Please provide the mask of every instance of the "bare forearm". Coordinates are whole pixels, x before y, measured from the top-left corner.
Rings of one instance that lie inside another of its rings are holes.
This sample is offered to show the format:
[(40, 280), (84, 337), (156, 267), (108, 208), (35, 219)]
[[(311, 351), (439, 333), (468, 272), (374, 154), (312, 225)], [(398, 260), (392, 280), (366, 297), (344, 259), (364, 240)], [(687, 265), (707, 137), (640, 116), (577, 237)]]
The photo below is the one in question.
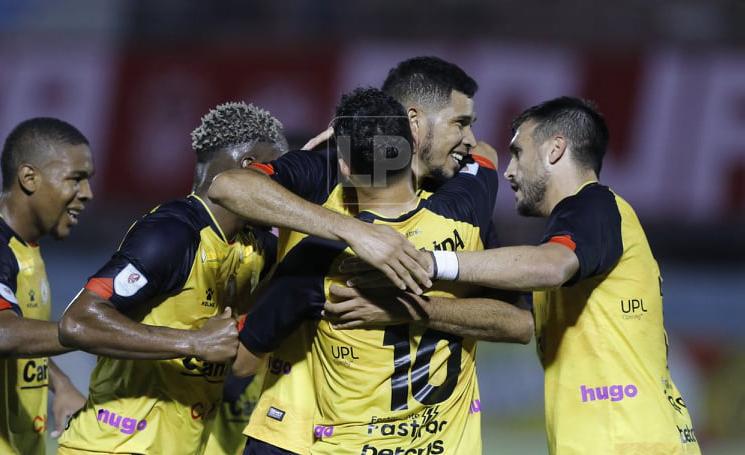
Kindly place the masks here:
[(237, 377), (246, 377), (255, 374), (261, 365), (264, 354), (255, 354), (250, 351), (242, 344), (239, 345), (237, 356), (232, 366), (231, 373)]
[(49, 362), (49, 369), (50, 373), (49, 378), (49, 387), (52, 392), (56, 393), (59, 391), (63, 391), (73, 386), (68, 376), (50, 359)]
[(533, 318), (531, 312), (519, 308), (509, 303), (498, 300), (486, 298), (470, 298), (458, 299), (433, 297), (423, 306), (429, 318), (419, 321), (427, 327), (461, 336), (473, 338), (485, 341), (527, 343), (531, 340), (533, 332)]
[(560, 286), (574, 275), (579, 266), (577, 259), (572, 251), (563, 246), (546, 244), (539, 246), (522, 246), (506, 247), (476, 252), (458, 252), (459, 275), (458, 281), (481, 285), (494, 288), (510, 290), (533, 290), (550, 289)]
[(286, 228), (331, 240), (343, 240), (344, 233), (353, 230), (345, 227), (357, 220), (339, 214), (305, 200), (258, 172), (250, 170), (233, 170), (221, 173), (214, 180), (209, 190), (209, 196), (212, 201), (255, 223)]
[(390, 227), (366, 223), (350, 216), (345, 216), (304, 200), (258, 172), (249, 170), (231, 170), (219, 174), (213, 181), (208, 194), (211, 200), (252, 222), (286, 228), (326, 239), (346, 242), (360, 258), (379, 270), (400, 289), (409, 289), (421, 295), (423, 285), (428, 288), (431, 284), (425, 264), (429, 255), (416, 249), (404, 236)]
[(122, 314), (107, 302), (96, 299), (95, 295), (83, 290), (66, 312), (60, 323), (60, 339), (65, 345), (98, 355), (118, 358), (139, 359), (167, 359), (194, 355), (193, 331), (154, 326), (139, 323)]
[(62, 345), (59, 340), (57, 324), (52, 322), (25, 318), (10, 314), (8, 310), (0, 312), (0, 355), (15, 357), (34, 357), (51, 356), (70, 351), (70, 349)]

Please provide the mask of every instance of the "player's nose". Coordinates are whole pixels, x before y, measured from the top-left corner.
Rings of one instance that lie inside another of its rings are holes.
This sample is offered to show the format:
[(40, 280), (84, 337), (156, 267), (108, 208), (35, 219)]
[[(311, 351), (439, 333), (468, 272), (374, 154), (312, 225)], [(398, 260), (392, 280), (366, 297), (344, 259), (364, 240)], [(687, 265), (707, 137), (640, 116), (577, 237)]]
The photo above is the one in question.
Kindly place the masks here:
[(78, 199), (85, 202), (93, 199), (93, 194), (91, 185), (89, 180), (86, 179), (80, 182), (80, 188), (78, 192)]

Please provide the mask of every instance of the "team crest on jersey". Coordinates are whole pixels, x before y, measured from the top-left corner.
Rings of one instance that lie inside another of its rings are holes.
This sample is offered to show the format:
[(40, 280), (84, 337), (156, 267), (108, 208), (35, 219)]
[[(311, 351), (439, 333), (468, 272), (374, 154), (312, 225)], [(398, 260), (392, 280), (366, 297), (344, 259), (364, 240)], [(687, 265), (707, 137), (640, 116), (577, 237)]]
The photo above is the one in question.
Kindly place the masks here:
[(146, 285), (148, 281), (146, 277), (133, 265), (130, 262), (126, 267), (119, 272), (114, 280), (114, 292), (118, 295), (124, 297), (128, 297), (133, 295)]

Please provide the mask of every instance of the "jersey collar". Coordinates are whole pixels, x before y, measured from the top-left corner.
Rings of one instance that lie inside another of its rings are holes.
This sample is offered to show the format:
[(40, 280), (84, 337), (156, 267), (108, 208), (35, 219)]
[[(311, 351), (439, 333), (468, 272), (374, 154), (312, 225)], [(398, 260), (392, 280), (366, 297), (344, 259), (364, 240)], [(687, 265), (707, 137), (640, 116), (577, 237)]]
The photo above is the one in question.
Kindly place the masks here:
[(420, 198), (415, 208), (409, 211), (402, 214), (398, 217), (394, 218), (386, 218), (379, 215), (372, 211), (363, 211), (358, 214), (357, 217), (362, 220), (368, 222), (372, 222), (376, 220), (387, 222), (401, 222), (406, 220), (410, 218), (420, 211), (424, 206), (425, 200)]
[(222, 229), (209, 208), (203, 200), (198, 196), (194, 193), (192, 193), (188, 196), (193, 198), (199, 202), (209, 216), (212, 222), (213, 226), (217, 232), (220, 238), (226, 243), (228, 243), (227, 237), (225, 235)]
[(6, 221), (5, 219), (0, 216), (0, 231), (4, 231), (8, 237), (15, 237), (22, 245), (34, 248), (38, 247), (38, 243), (31, 242), (27, 242), (18, 235)]
[(590, 180), (585, 182), (581, 185), (579, 187), (574, 193), (573, 195), (576, 195), (586, 187), (591, 185), (593, 184), (597, 184), (599, 183), (598, 180)]

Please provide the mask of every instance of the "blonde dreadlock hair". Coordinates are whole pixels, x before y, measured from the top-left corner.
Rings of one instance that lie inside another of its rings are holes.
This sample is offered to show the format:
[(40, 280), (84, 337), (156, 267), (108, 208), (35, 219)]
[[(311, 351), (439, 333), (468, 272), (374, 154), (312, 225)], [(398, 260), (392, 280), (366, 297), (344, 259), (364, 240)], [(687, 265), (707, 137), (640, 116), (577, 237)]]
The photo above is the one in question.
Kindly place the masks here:
[(255, 142), (266, 142), (276, 144), (282, 149), (286, 149), (286, 142), (283, 135), (281, 122), (271, 115), (271, 113), (254, 105), (243, 102), (229, 102), (217, 106), (202, 117), (201, 123), (191, 134), (193, 149), (196, 153), (199, 162), (208, 161), (214, 151), (237, 145)]

